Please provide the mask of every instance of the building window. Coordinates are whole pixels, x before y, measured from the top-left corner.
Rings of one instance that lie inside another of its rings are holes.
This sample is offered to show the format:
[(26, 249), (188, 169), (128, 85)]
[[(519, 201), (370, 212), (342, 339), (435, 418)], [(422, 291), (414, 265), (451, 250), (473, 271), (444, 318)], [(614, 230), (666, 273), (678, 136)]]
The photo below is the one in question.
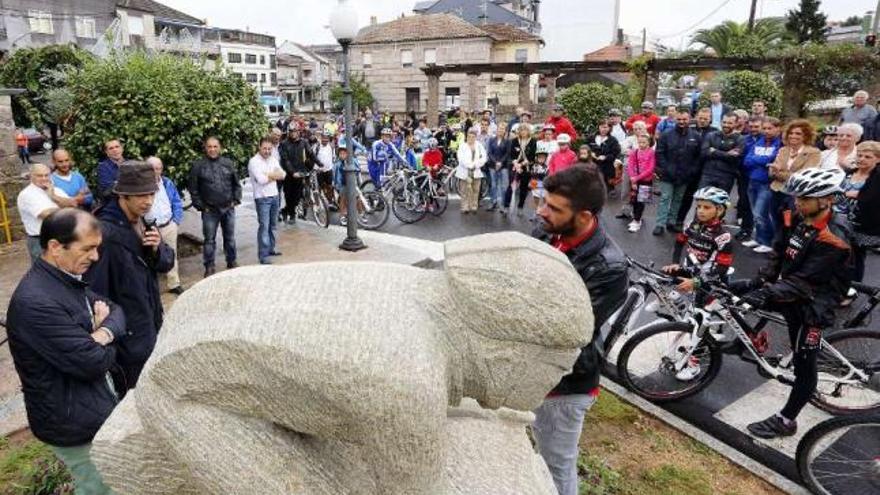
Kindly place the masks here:
[(76, 37), (83, 38), (96, 39), (96, 22), (94, 18), (81, 16), (75, 16), (75, 27)]
[(430, 48), (424, 50), (424, 60), (425, 64), (436, 64), (436, 49)]
[(52, 16), (50, 12), (45, 11), (29, 10), (28, 15), (30, 31), (35, 33), (50, 34), (54, 34), (54, 28), (52, 20)]
[(134, 16), (128, 15), (128, 31), (130, 35), (143, 36), (144, 31), (144, 27), (143, 18), (138, 16)]
[(272, 69), (276, 69), (277, 63), (276, 59), (276, 55), (270, 55), (269, 58), (270, 64), (270, 68)]
[(256, 64), (257, 58), (255, 54), (245, 54), (245, 63), (253, 65)]
[(312, 76), (312, 71), (308, 69), (304, 69), (303, 72), (303, 78), (306, 79), (310, 79)]
[(366, 68), (370, 68), (372, 65), (372, 54), (369, 52), (364, 52), (363, 55), (363, 67)]
[(260, 61), (260, 65), (264, 65), (266, 64), (265, 55), (260, 55), (259, 59)]
[(270, 82), (273, 86), (277, 85), (277, 73), (275, 72), (271, 72), (270, 75)]
[(403, 67), (412, 67), (413, 63), (413, 59), (412, 50), (401, 50), (401, 62)]
[(528, 62), (528, 50), (526, 49), (517, 49), (515, 52), (515, 62), (518, 63), (524, 63)]
[(266, 73), (261, 73), (260, 76), (260, 82), (262, 83), (266, 83), (267, 80)]
[(228, 63), (241, 63), (242, 59), (242, 55), (240, 53), (228, 52), (227, 57)]
[(460, 87), (446, 87), (445, 90), (445, 106), (447, 109), (460, 106)]
[(420, 88), (405, 88), (405, 95), (406, 111), (409, 112), (413, 111), (417, 112), (421, 112), (420, 105)]
[(246, 81), (250, 83), (257, 83), (258, 79), (257, 74), (255, 73), (247, 73), (246, 76)]

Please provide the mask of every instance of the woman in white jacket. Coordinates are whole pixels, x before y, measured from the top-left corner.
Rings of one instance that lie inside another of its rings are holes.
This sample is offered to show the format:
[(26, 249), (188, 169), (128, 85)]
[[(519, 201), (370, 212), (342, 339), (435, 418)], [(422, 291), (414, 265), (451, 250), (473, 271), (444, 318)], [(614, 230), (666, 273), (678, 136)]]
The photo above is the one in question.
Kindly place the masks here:
[(461, 213), (477, 212), (479, 201), (481, 180), (483, 177), (482, 168), (487, 161), (487, 153), (484, 147), (477, 139), (476, 129), (472, 127), (468, 132), (466, 142), (461, 145), (457, 151), (458, 165), (454, 173), (459, 182), (459, 191), (461, 198)]

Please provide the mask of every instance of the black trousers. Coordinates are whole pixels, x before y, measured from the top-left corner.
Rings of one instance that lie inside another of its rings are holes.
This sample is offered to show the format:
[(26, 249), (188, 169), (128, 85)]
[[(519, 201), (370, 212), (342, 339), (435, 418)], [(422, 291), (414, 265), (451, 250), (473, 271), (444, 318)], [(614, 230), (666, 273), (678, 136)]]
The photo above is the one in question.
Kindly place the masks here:
[(754, 219), (748, 195), (749, 183), (749, 176), (742, 171), (737, 179), (737, 190), (738, 198), (736, 206), (737, 214), (737, 218), (741, 219), (741, 232), (745, 232), (751, 235), (754, 228)]
[(676, 217), (676, 224), (680, 226), (684, 224), (687, 217), (693, 205), (693, 196), (699, 188), (701, 178), (698, 176), (689, 182), (683, 197), (682, 202)]
[(289, 175), (284, 179), (283, 186), (283, 190), (285, 198), (285, 207), (282, 211), (282, 216), (287, 217), (294, 217), (296, 213), (296, 207), (302, 199), (304, 183), (302, 178), (294, 178)]
[[(529, 184), (531, 177), (529, 173), (522, 173), (520, 174), (515, 174), (516, 178), (519, 182), (518, 191), (519, 191), (519, 195), (517, 207), (521, 210), (523, 208), (527, 197), (530, 195)], [(504, 203), (504, 208), (509, 208), (513, 197), (513, 179), (505, 194)]]
[(821, 329), (805, 322), (800, 310), (793, 308), (787, 308), (781, 312), (787, 322), (790, 340), (793, 352), (793, 363), (795, 378), (789, 397), (781, 412), (782, 416), (790, 420), (795, 420), (801, 411), (809, 402), (817, 387), (818, 381), (818, 374), (817, 359), (820, 347)]

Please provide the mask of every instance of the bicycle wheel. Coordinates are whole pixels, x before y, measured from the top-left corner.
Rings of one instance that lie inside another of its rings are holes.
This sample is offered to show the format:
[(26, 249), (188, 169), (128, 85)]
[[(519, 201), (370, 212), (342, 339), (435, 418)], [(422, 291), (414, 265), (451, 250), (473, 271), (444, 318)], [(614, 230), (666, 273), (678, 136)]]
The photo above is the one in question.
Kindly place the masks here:
[(375, 191), (370, 192), (363, 192), (363, 202), (358, 200), (358, 214), (357, 221), (359, 226), (367, 230), (375, 230), (381, 228), (387, 221), (390, 215), (390, 211), (383, 195)]
[(359, 186), (362, 192), (366, 193), (369, 192), (376, 192), (377, 188), (376, 184), (370, 179), (366, 179)]
[(692, 326), (682, 322), (661, 322), (643, 329), (631, 337), (625, 344), (619, 354), (617, 364), (618, 375), (627, 387), (641, 397), (657, 402), (664, 402), (682, 399), (698, 393), (710, 383), (718, 374), (722, 361), (722, 353), (715, 343), (705, 338), (698, 343), (692, 354), (699, 362), (699, 372), (692, 380), (682, 381), (677, 379), (675, 365), (689, 350)]
[(422, 192), (416, 188), (405, 188), (399, 195), (395, 195), (392, 202), (392, 211), (397, 219), (402, 222), (408, 224), (416, 223), (424, 218), (427, 214), (427, 206), (426, 201)]
[(327, 202), (323, 195), (314, 191), (311, 196), (312, 200), (311, 209), (313, 218), (319, 227), (329, 228), (330, 218)]
[(455, 175), (451, 175), (449, 179), (447, 189), (448, 194), (452, 194), (456, 195), (460, 194), (459, 189), (459, 179)]
[(437, 193), (431, 196), (431, 207), (429, 210), (431, 214), (438, 217), (442, 215), (447, 209), (448, 205), (448, 196), (446, 192), (442, 189), (442, 186), (438, 186)]
[(880, 388), (877, 384), (880, 379), (880, 332), (865, 328), (859, 329), (841, 330), (833, 333), (826, 338), (826, 342), (849, 361), (852, 366), (860, 370), (868, 376), (870, 380), (860, 380), (854, 373), (854, 369), (842, 361), (827, 348), (820, 349), (817, 360), (819, 381), (816, 392), (811, 402), (818, 407), (832, 414), (837, 415), (874, 412), (880, 412)]
[(797, 467), (803, 481), (814, 493), (822, 495), (847, 495), (880, 493), (880, 415), (838, 416), (825, 421), (808, 431), (798, 444), (796, 456)]

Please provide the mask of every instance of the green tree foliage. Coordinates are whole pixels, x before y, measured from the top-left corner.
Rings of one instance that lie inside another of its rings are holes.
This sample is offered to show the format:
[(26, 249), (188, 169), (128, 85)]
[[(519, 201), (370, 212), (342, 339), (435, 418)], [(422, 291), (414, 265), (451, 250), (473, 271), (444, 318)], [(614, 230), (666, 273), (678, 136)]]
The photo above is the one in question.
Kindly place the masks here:
[(850, 16), (840, 24), (844, 27), (861, 26), (863, 22), (863, 18), (859, 16)]
[(871, 49), (858, 45), (848, 44), (822, 45), (809, 44), (801, 46), (793, 47), (781, 53), (778, 70), (783, 74), (784, 102), (784, 115), (791, 116), (802, 114), (804, 105), (810, 101), (850, 94), (872, 82), (880, 69), (880, 58), (873, 53)]
[(610, 109), (615, 108), (621, 108), (629, 104), (629, 97), (626, 88), (618, 86), (611, 87), (598, 83), (589, 83), (585, 84), (577, 84), (565, 89), (558, 95), (557, 100), (563, 107), (565, 111), (577, 129), (582, 132), (587, 133), (595, 132), (599, 123), (606, 118)]
[(68, 74), (68, 86), (73, 95), (72, 114), (67, 131), (66, 146), (87, 178), (94, 179), (94, 170), (103, 155), (103, 142), (118, 137), (124, 142), (126, 158), (144, 158), (151, 155), (159, 156), (166, 165), (166, 173), (179, 185), (183, 185), (193, 160), (201, 156), (204, 139), (209, 136), (218, 136), (224, 147), (224, 154), (232, 159), (243, 174), (248, 160), (255, 152), (259, 139), (268, 132), (268, 125), (254, 89), (239, 76), (216, 69), (206, 70), (191, 59), (165, 54), (151, 56), (140, 51), (107, 59), (90, 61), (81, 68)]
[(829, 29), (827, 25), (827, 16), (820, 11), (821, 0), (801, 0), (797, 10), (789, 10), (786, 17), (785, 27), (794, 41), (798, 44), (808, 43), (809, 42), (821, 44), (825, 43), (826, 36)]
[[(373, 106), (374, 98), (370, 90), (369, 84), (367, 83), (363, 74), (357, 75), (353, 74), (350, 81), (352, 92), (353, 105), (360, 109), (364, 109)], [(344, 92), (342, 83), (337, 83), (331, 90), (329, 96), (330, 101), (336, 111), (342, 111), (344, 104)]]
[[(734, 71), (722, 75), (718, 85), (718, 90), (722, 93), (724, 102), (733, 109), (744, 109), (750, 112), (752, 101), (761, 100), (766, 103), (768, 114), (778, 116), (782, 109), (782, 91), (776, 82), (771, 77), (764, 73), (748, 71)], [(709, 105), (708, 96), (710, 92), (703, 92), (700, 102), (705, 106)]]
[(51, 45), (39, 48), (25, 48), (17, 50), (0, 66), (0, 84), (6, 87), (27, 89), (27, 93), (12, 97), (13, 116), (17, 125), (25, 127), (42, 127), (43, 123), (61, 124), (66, 113), (64, 109), (59, 107), (60, 98), (65, 86), (64, 71), (69, 68), (81, 67), (85, 61), (91, 58), (90, 54), (71, 45)]
[(690, 43), (697, 43), (712, 51), (717, 57), (764, 57), (770, 50), (779, 46), (783, 43), (786, 32), (782, 22), (777, 19), (766, 18), (756, 21), (753, 31), (749, 32), (747, 24), (727, 21), (712, 28), (698, 30), (692, 38)]

